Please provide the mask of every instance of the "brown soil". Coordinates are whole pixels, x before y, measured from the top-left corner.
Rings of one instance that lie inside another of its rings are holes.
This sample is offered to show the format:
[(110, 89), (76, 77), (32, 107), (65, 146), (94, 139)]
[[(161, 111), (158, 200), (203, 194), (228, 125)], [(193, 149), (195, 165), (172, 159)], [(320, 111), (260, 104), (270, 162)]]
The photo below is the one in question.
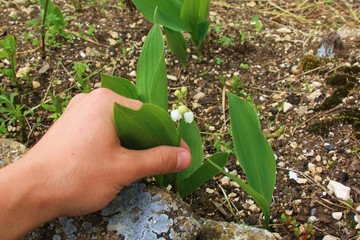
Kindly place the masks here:
[[(286, 130), (268, 139), (277, 157), (277, 181), (271, 211), (271, 231), (284, 239), (321, 239), (328, 234), (343, 239), (357, 239), (360, 234), (354, 219), (360, 200), (359, 122), (360, 36), (360, 1), (350, 1), (253, 1), (220, 0), (211, 2), (211, 29), (203, 45), (201, 59), (190, 44), (190, 55), (187, 68), (182, 68), (170, 52), (166, 53), (168, 74), (176, 77), (176, 81), (170, 80), (170, 96), (173, 100), (173, 90), (186, 85), (189, 89), (188, 100), (203, 134), (207, 153), (213, 153), (218, 148), (232, 152), (232, 146), (226, 112), (224, 112), (223, 92), (228, 90), (242, 96), (250, 97), (258, 108), (263, 132), (268, 136), (284, 126)], [(31, 1), (0, 1), (0, 31), (1, 39), (10, 34), (16, 35), (18, 39), (18, 70), (27, 66), (31, 68), (23, 82), (20, 100), (29, 109), (34, 107), (34, 114), (28, 117), (28, 138), (19, 139), (19, 129), (15, 122), (9, 127), (5, 137), (18, 139), (30, 147), (39, 139), (52, 123), (48, 116), (52, 113), (40, 107), (41, 102), (49, 98), (49, 93), (65, 98), (79, 92), (74, 83), (74, 62), (82, 62), (88, 65), (83, 77), (87, 77), (93, 87), (98, 87), (101, 74), (105, 73), (136, 80), (130, 73), (135, 70), (143, 40), (151, 26), (139, 13), (128, 8), (120, 1), (83, 1), (81, 11), (75, 11), (72, 1), (59, 0), (54, 2), (59, 5), (66, 17), (72, 42), (62, 37), (57, 39), (58, 46), (48, 46), (43, 59), (39, 46), (26, 39), (22, 33), (31, 33), (40, 40), (40, 31), (26, 23), (39, 15), (39, 6)], [(251, 198), (240, 188), (220, 175), (186, 199), (199, 215), (217, 220), (236, 221), (261, 227), (261, 211), (252, 205)], [(335, 180), (351, 188), (351, 201), (338, 200), (327, 188), (328, 180)], [(326, 43), (334, 46), (334, 59), (314, 57), (319, 47)], [(0, 75), (2, 94), (13, 92), (13, 87), (9, 78)], [(297, 237), (291, 224), (281, 219), (282, 214), (298, 222), (294, 225), (300, 229), (301, 235)], [(244, 177), (233, 156), (227, 167), (229, 171), (236, 170), (239, 175)], [(305, 180), (302, 184), (288, 177), (290, 170)], [(260, 15), (261, 29), (250, 21), (256, 14)], [(205, 93), (205, 97), (194, 103), (193, 98), (199, 92)], [(343, 212), (341, 219), (337, 220), (332, 217), (332, 212)], [(284, 113), (283, 106), (285, 102), (291, 104), (291, 108)], [(46, 65), (50, 67), (44, 74), (38, 71)], [(33, 81), (40, 82), (40, 87), (33, 89)], [(94, 26), (94, 33), (89, 32), (89, 26)], [(3, 67), (7, 62), (1, 61)]]

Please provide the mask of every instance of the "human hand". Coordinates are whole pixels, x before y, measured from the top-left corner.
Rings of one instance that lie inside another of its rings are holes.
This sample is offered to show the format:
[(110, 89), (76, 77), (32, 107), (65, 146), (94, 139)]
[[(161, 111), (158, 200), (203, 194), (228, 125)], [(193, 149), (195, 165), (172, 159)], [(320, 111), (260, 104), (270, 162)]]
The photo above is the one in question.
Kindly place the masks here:
[(161, 146), (141, 151), (125, 149), (121, 145), (116, 133), (113, 122), (113, 110), (114, 102), (135, 109), (139, 109), (143, 103), (122, 97), (107, 89), (98, 89), (88, 94), (79, 94), (74, 97), (63, 114), (32, 149), (19, 161), (1, 170), (0, 175), (8, 168), (13, 168), (12, 173), (17, 175), (27, 193), (32, 193), (22, 200), (33, 205), (32, 209), (23, 209), (24, 212), (28, 211), (37, 217), (38, 221), (31, 220), (40, 224), (56, 217), (81, 215), (90, 213), (100, 209), (110, 202), (123, 187), (144, 176), (163, 174), (182, 170), (190, 164), (191, 158), (189, 150), (183, 141), (180, 147)]

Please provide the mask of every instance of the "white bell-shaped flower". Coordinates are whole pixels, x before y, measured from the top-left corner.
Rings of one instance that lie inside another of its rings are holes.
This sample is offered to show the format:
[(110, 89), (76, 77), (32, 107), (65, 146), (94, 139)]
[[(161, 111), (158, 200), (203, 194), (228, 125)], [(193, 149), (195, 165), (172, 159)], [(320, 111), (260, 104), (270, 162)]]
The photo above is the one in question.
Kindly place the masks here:
[(172, 110), (170, 114), (171, 115), (171, 119), (175, 122), (181, 119), (182, 117), (182, 116), (179, 110), (177, 109), (173, 110)]
[(194, 119), (194, 115), (191, 111), (187, 111), (189, 112), (185, 112), (183, 115), (184, 117), (184, 121), (187, 123), (191, 123)]

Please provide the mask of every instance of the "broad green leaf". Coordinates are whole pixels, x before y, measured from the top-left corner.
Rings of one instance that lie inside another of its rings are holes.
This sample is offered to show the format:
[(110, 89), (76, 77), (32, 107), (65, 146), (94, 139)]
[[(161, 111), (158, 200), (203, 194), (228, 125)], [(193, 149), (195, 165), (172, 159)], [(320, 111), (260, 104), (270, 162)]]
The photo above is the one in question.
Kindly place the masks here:
[(156, 7), (158, 7), (157, 19), (157, 23), (171, 29), (175, 31), (183, 31), (187, 32), (191, 30), (190, 29), (186, 22), (185, 22), (180, 18), (180, 14), (183, 0), (132, 0), (137, 8), (144, 16), (149, 22), (155, 23), (153, 18)]
[(203, 144), (199, 129), (195, 121), (192, 121), (192, 123), (187, 123), (182, 119), (181, 119), (178, 127), (180, 134), (182, 138), (187, 144), (190, 147), (192, 159), (191, 165), (186, 169), (176, 174), (176, 181), (177, 183), (181, 183), (184, 179), (188, 177), (195, 171), (197, 170), (202, 163), (203, 159)]
[(137, 111), (115, 103), (114, 110), (114, 122), (117, 133), (120, 139), (121, 145), (129, 149), (140, 150), (146, 149), (162, 145), (175, 146), (180, 146), (180, 136), (172, 120), (167, 112), (155, 105), (146, 103)]
[(43, 0), (39, 0), (42, 10), (43, 8), (44, 10), (46, 6), (46, 2), (48, 1), (47, 10), (47, 14), (51, 14), (53, 11), (55, 6), (51, 0)]
[(181, 11), (181, 17), (190, 27), (191, 37), (197, 48), (200, 46), (205, 36), (206, 36), (209, 25), (209, 21), (208, 16), (210, 5), (210, 0), (184, 0)]
[(138, 96), (137, 91), (134, 85), (128, 80), (124, 78), (107, 75), (101, 75), (101, 86), (103, 87), (111, 90), (118, 94), (128, 98), (134, 99), (138, 100)]
[(178, 191), (181, 197), (184, 198), (189, 195), (196, 190), (202, 185), (208, 181), (214, 176), (218, 173), (220, 172), (220, 170), (212, 165), (211, 162), (215, 163), (216, 166), (221, 166), (219, 167), (222, 171), (222, 169), (226, 164), (228, 160), (228, 153), (218, 152), (213, 155), (207, 160), (191, 175), (189, 177), (178, 183)]
[(59, 7), (58, 6), (54, 6), (52, 13), (56, 16), (56, 19), (54, 20), (54, 24), (57, 28), (61, 29), (65, 27), (65, 24), (64, 17)]
[(239, 178), (227, 172), (223, 169), (223, 166), (218, 166), (218, 165), (215, 161), (209, 160), (209, 163), (220, 172), (222, 173), (240, 185), (254, 200), (261, 209), (263, 211), (264, 215), (268, 215), (269, 213), (270, 202), (269, 202), (260, 194), (254, 189)]
[(160, 107), (165, 110), (167, 110), (168, 106), (167, 78), (166, 73), (166, 69), (164, 55), (164, 44), (162, 32), (159, 25), (154, 25), (150, 31), (142, 48), (139, 60), (137, 69), (136, 88), (138, 92), (140, 100), (146, 103), (151, 103), (156, 105)]
[(186, 43), (184, 38), (181, 32), (174, 31), (170, 29), (165, 27), (164, 29), (165, 31), (167, 43), (170, 49), (175, 55), (178, 58), (184, 68), (186, 65), (187, 56), (186, 47)]
[[(9, 57), (9, 55), (3, 48), (0, 52), (0, 59), (5, 59)], [(2, 46), (1, 42), (0, 41), (0, 46)]]
[(269, 144), (261, 131), (260, 124), (256, 113), (252, 105), (248, 102), (231, 93), (228, 93), (231, 129), (234, 143), (235, 153), (242, 169), (245, 172), (249, 186), (252, 188), (266, 200), (266, 202), (271, 203), (275, 182), (275, 174), (276, 168), (275, 163), (274, 154)]

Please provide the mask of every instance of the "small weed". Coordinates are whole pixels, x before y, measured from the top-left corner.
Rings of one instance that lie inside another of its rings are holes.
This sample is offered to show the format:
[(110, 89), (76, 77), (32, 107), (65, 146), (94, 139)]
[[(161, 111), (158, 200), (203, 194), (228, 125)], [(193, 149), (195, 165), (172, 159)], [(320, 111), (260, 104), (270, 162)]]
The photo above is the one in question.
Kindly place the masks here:
[(70, 95), (67, 95), (65, 99), (62, 98), (53, 94), (50, 94), (51, 102), (49, 103), (44, 103), (44, 101), (41, 105), (41, 107), (48, 111), (52, 113), (47, 117), (54, 120), (54, 121), (58, 119), (61, 115), (70, 101), (71, 97)]
[(240, 66), (240, 68), (244, 70), (248, 70), (249, 69), (249, 65), (245, 63), (241, 63)]
[(215, 151), (219, 152), (234, 153), (234, 148), (232, 142), (223, 140), (219, 137), (217, 137), (214, 142), (213, 145), (213, 147), (217, 150)]
[[(20, 128), (21, 134), (21, 140), (25, 140), (27, 136), (26, 126), (27, 128), (26, 117), (34, 113), (30, 110), (25, 110), (26, 106), (22, 104), (17, 104), (15, 98), (17, 97), (17, 93), (12, 93), (8, 96), (4, 95), (0, 95), (0, 114), (5, 121), (6, 121), (6, 125), (10, 126), (17, 123)], [(1, 121), (1, 126), (2, 124), (5, 128), (5, 123)]]
[(223, 59), (219, 58), (215, 58), (216, 60), (216, 64), (220, 65), (225, 61)]
[(91, 36), (94, 35), (96, 28), (95, 24), (92, 24), (88, 26), (87, 34)]
[(10, 77), (12, 81), (16, 88), (20, 89), (21, 87), (20, 83), (16, 76), (17, 60), (16, 56), (17, 40), (15, 36), (11, 35), (8, 35), (4, 40), (0, 40), (0, 47), (2, 48), (0, 51), (0, 59), (5, 59), (9, 61), (10, 68), (0, 69), (0, 73), (4, 74), (5, 76)]
[(221, 44), (227, 47), (228, 46), (235, 46), (234, 42), (235, 36), (232, 34), (226, 34), (228, 35), (224, 35), (218, 38), (217, 43)]
[(263, 26), (260, 20), (260, 16), (261, 15), (258, 14), (254, 15), (251, 19), (251, 21), (250, 21), (252, 25), (254, 25), (256, 30), (259, 31), (261, 31), (263, 27)]
[(75, 75), (75, 80), (77, 84), (77, 86), (82, 93), (88, 93), (90, 92), (92, 88), (90, 83), (87, 78), (84, 78), (86, 74), (86, 70), (88, 67), (88, 65), (86, 63), (82, 62), (75, 62), (74, 66), (73, 67), (73, 72)]

